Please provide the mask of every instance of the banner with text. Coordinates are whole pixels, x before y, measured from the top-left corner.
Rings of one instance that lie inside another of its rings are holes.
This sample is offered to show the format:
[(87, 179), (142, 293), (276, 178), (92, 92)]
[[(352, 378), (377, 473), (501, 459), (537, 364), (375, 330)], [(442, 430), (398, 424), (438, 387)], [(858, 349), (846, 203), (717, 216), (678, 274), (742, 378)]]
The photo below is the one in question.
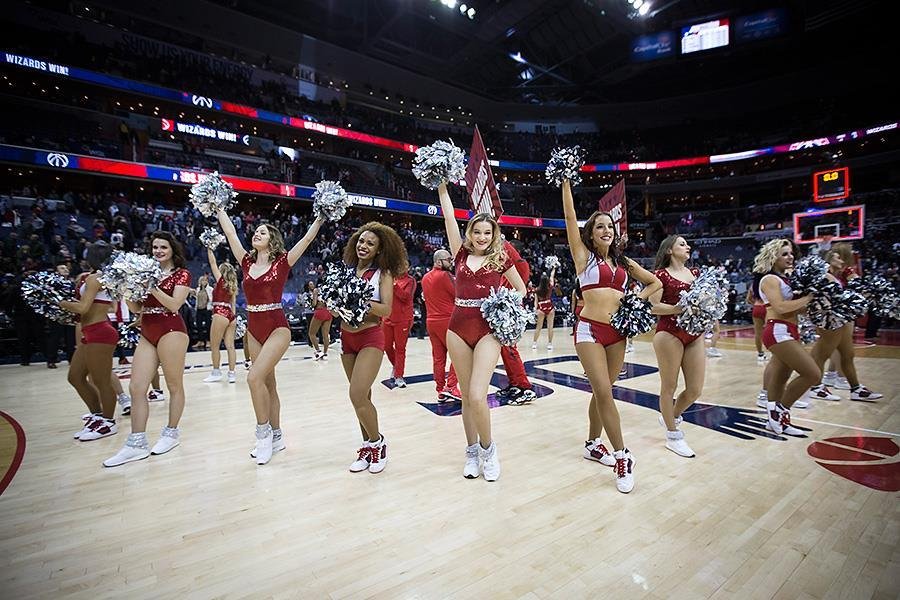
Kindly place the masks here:
[(467, 166), (465, 180), (468, 193), (469, 203), (474, 213), (487, 213), (492, 214), (496, 220), (504, 213), (482, 138), (476, 125)]
[(627, 233), (628, 226), (627, 219), (627, 208), (625, 190), (625, 182), (623, 178), (608, 192), (599, 200), (599, 210), (608, 213), (612, 216), (617, 233), (621, 236)]

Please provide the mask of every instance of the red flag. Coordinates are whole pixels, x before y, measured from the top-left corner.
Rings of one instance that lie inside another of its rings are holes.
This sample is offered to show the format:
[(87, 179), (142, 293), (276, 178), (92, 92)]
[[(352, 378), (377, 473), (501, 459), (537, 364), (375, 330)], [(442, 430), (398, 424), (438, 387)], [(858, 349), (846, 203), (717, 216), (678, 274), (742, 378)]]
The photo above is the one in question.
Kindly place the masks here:
[(623, 178), (608, 192), (599, 200), (599, 210), (610, 214), (619, 237), (627, 233), (627, 208), (625, 192), (625, 183)]
[(485, 212), (493, 215), (496, 220), (503, 214), (503, 209), (482, 139), (476, 125), (469, 157), (465, 178), (470, 207), (476, 214)]

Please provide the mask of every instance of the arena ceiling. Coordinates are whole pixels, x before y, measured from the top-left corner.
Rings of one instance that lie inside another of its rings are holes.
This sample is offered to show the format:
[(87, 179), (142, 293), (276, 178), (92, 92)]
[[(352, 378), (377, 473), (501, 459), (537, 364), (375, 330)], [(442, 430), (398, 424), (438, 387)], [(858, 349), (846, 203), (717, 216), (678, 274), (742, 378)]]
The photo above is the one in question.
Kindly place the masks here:
[[(857, 66), (878, 56), (896, 56), (897, 35), (888, 31), (890, 19), (878, 13), (879, 4), (873, 0), (778, 1), (718, 2), (702, 0), (650, 0), (651, 10), (645, 17), (631, 17), (632, 8), (626, 0), (469, 0), (468, 6), (477, 9), (473, 19), (458, 10), (436, 0), (229, 0), (228, 6), (319, 39), (398, 65), (497, 101), (551, 105), (585, 105), (645, 101), (707, 92), (794, 73), (822, 86), (824, 91), (860, 71)], [(641, 34), (679, 29), (706, 18), (730, 18), (772, 8), (787, 9), (789, 32), (779, 37), (686, 56), (638, 63), (631, 60), (632, 41)], [(835, 78), (830, 84), (824, 77), (830, 74)], [(524, 63), (510, 58), (517, 53)]]

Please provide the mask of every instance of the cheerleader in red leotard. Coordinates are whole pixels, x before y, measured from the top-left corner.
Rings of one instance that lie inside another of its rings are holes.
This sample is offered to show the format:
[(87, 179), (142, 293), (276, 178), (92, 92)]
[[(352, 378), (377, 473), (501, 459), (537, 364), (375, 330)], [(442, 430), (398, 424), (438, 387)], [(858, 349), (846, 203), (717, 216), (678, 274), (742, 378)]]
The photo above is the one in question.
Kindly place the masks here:
[[(318, 289), (314, 281), (308, 281), (305, 290), (309, 297), (310, 304), (314, 309), (310, 323), (308, 333), (310, 344), (314, 349), (314, 360), (327, 360), (328, 349), (330, 345), (330, 333), (333, 317), (325, 305), (320, 299)], [(318, 335), (321, 330), (323, 351), (319, 351)]]
[(550, 275), (543, 274), (538, 287), (535, 293), (535, 308), (536, 322), (532, 345), (532, 349), (536, 349), (542, 327), (546, 321), (548, 340), (547, 349), (552, 351), (553, 347), (552, 342), (553, 338), (554, 328), (555, 309), (553, 305), (552, 294), (556, 284), (555, 277), (555, 266), (551, 271)]
[(227, 379), (229, 383), (236, 383), (235, 367), (236, 363), (235, 338), (234, 334), (236, 325), (235, 307), (238, 284), (235, 268), (231, 264), (226, 262), (219, 266), (212, 250), (207, 249), (208, 260), (216, 283), (212, 293), (212, 318), (210, 330), (210, 340), (211, 356), (213, 368), (211, 374), (203, 380), (206, 384), (222, 381), (220, 347), (224, 339), (228, 361), (228, 367)]
[(241, 266), (248, 314), (247, 337), (252, 363), (247, 379), (256, 419), (256, 444), (250, 455), (260, 465), (268, 463), (274, 453), (285, 448), (280, 425), (280, 403), (275, 376), (275, 368), (288, 348), (291, 338), (290, 329), (281, 304), (282, 295), (290, 270), (303, 254), (316, 236), (323, 221), (317, 217), (305, 235), (287, 252), (282, 235), (276, 227), (268, 224), (259, 225), (252, 236), (250, 252), (245, 250), (227, 213), (219, 209), (218, 220), (235, 258)]
[[(158, 231), (151, 235), (152, 256), (159, 262), (164, 277), (140, 305), (129, 305), (133, 312), (140, 313), (141, 337), (134, 353), (130, 386), (132, 401), (131, 419), (132, 431), (124, 447), (115, 455), (104, 462), (104, 466), (111, 467), (168, 452), (179, 445), (179, 423), (185, 404), (183, 381), (185, 357), (189, 339), (184, 321), (178, 312), (190, 291), (191, 279), (181, 245), (170, 232)], [(155, 445), (149, 449), (145, 433), (149, 412), (147, 392), (160, 364), (169, 390), (169, 410), (168, 423)]]
[(386, 440), (380, 431), (377, 411), (371, 399), (372, 387), (381, 365), (385, 349), (385, 338), (380, 319), (390, 316), (393, 300), (394, 278), (408, 271), (407, 252), (400, 237), (392, 228), (377, 222), (370, 222), (359, 228), (349, 239), (344, 249), (343, 260), (347, 266), (355, 268), (356, 274), (366, 280), (374, 292), (369, 311), (360, 326), (352, 327), (345, 322), (341, 324), (342, 363), (349, 382), (349, 395), (357, 417), (363, 439), (357, 458), (349, 467), (351, 472), (379, 473), (385, 469), (388, 456)]
[(84, 274), (77, 280), (76, 301), (64, 301), (59, 303), (60, 307), (78, 315), (81, 337), (69, 365), (68, 380), (88, 407), (90, 413), (84, 421), (82, 429), (75, 434), (75, 438), (84, 441), (95, 440), (118, 433), (115, 420), (116, 394), (111, 381), (113, 355), (119, 338), (118, 333), (109, 320), (108, 311), (113, 301), (99, 283), (96, 272), (111, 254), (111, 247), (102, 240), (90, 245), (87, 251), (86, 260), (92, 271)]
[(442, 183), (438, 188), (448, 241), (456, 262), (455, 305), (448, 325), (447, 346), (453, 363), (456, 367), (462, 398), (462, 415), (467, 440), (466, 461), (463, 472), (464, 477), (472, 479), (483, 474), (486, 481), (496, 481), (500, 474), (500, 460), (492, 436), (490, 411), (487, 402), (488, 387), (502, 347), (481, 314), (480, 306), (491, 290), (501, 286), (501, 278), (505, 278), (524, 299), (526, 287), (513, 262), (504, 249), (498, 223), (491, 215), (484, 213), (476, 215), (469, 221), (463, 238), (460, 231), (446, 184)]
[[(684, 265), (690, 258), (690, 247), (683, 237), (672, 235), (664, 239), (659, 248), (656, 259), (655, 274), (662, 284), (662, 289), (650, 297), (654, 314), (660, 315), (653, 341), (653, 346), (658, 360), (660, 379), (660, 420), (666, 428), (666, 448), (683, 457), (691, 458), (695, 455), (684, 439), (684, 434), (678, 427), (682, 421), (681, 414), (699, 398), (704, 384), (706, 358), (702, 336), (689, 334), (677, 325), (676, 316), (684, 310), (676, 304), (680, 299), (680, 292), (688, 290), (700, 271), (695, 268), (689, 269)], [(684, 374), (685, 388), (675, 399), (679, 370)]]

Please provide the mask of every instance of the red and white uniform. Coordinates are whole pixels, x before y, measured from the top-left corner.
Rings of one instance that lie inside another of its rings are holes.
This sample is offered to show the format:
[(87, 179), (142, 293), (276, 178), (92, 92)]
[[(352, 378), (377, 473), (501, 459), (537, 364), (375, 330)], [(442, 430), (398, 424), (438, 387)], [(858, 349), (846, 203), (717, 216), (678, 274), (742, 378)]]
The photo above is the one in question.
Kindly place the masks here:
[[(763, 333), (762, 340), (767, 349), (776, 344), (792, 340), (799, 341), (800, 337), (797, 324), (789, 321), (778, 319), (767, 319)], [(760, 283), (769, 277), (774, 277), (778, 278), (781, 293), (784, 300), (793, 300), (793, 294), (792, 290), (786, 279), (782, 276), (773, 273), (769, 273), (762, 278)], [(766, 307), (770, 306), (769, 300), (760, 286), (760, 297), (764, 302)]]
[[(624, 293), (628, 278), (626, 269), (619, 265), (614, 271), (606, 261), (601, 260), (593, 253), (588, 261), (585, 269), (578, 277), (582, 293), (593, 289), (610, 288)], [(579, 314), (579, 320), (576, 328), (575, 343), (599, 343), (606, 347), (620, 342), (625, 339), (618, 331), (609, 324), (587, 318)]]
[[(176, 331), (187, 334), (187, 328), (180, 314), (176, 312), (172, 312), (162, 305), (156, 297), (149, 294), (143, 303), (141, 321), (141, 335), (155, 347), (164, 335)], [(186, 269), (180, 268), (175, 270), (160, 282), (157, 287), (166, 294), (172, 296), (176, 286), (182, 286), (191, 287), (191, 273)]]
[[(663, 268), (655, 271), (655, 275), (659, 278), (663, 286), (661, 302), (672, 305), (677, 304), (680, 299), (680, 292), (688, 290), (691, 286), (691, 282), (684, 282), (671, 275), (667, 269)], [(666, 332), (676, 337), (686, 347), (700, 336), (690, 334), (677, 325), (676, 315), (663, 315), (659, 317), (656, 332)], [(699, 275), (699, 269), (691, 268), (691, 272), (695, 278)]]
[[(356, 330), (341, 329), (341, 338), (342, 354), (357, 354), (366, 348), (374, 348), (383, 352), (385, 348), (385, 338), (383, 329), (379, 323), (374, 324), (366, 323), (366, 327)], [(373, 292), (372, 301), (381, 302), (380, 287), (381, 270), (377, 268), (371, 267), (363, 273), (362, 278), (367, 281)]]
[(241, 263), (243, 275), (243, 289), (247, 301), (248, 319), (248, 331), (259, 344), (263, 344), (273, 331), (279, 328), (289, 328), (281, 302), (283, 292), (290, 269), (285, 252), (273, 261), (268, 270), (256, 279), (250, 275), (250, 268), (255, 264), (250, 253), (246, 253)]
[(225, 317), (230, 322), (235, 320), (235, 315), (232, 306), (232, 297), (226, 289), (224, 277), (220, 277), (216, 283), (212, 295), (212, 313)]
[(506, 261), (499, 270), (489, 267), (485, 262), (475, 273), (467, 266), (466, 260), (471, 253), (462, 245), (456, 257), (455, 306), (450, 318), (449, 331), (453, 331), (469, 346), (474, 349), (480, 339), (492, 333), (481, 312), (481, 302), (488, 297), (492, 288), (500, 288), (502, 273), (515, 265), (508, 254)]

